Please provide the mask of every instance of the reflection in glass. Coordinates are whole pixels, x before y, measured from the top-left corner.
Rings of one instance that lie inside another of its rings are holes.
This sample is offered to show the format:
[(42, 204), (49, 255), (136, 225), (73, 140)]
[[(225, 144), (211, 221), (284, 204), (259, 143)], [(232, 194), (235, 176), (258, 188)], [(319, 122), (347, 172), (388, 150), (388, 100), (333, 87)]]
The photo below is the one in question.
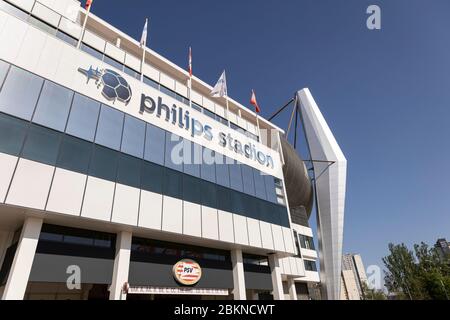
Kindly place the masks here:
[(91, 141), (94, 139), (97, 122), (100, 107), (100, 103), (79, 94), (75, 94), (74, 100), (70, 114), (66, 131), (67, 133), (86, 140)]
[(120, 150), (123, 123), (124, 121), (124, 115), (123, 113), (108, 106), (102, 105), (99, 119), (95, 141), (97, 143), (116, 150)]

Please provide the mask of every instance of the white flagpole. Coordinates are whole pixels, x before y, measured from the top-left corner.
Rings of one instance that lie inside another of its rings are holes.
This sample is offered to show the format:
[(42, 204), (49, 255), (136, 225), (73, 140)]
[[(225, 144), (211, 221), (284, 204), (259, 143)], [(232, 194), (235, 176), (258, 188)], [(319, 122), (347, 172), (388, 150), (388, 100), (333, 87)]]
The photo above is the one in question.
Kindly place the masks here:
[(87, 23), (87, 22), (90, 12), (92, 6), (92, 2), (91, 4), (88, 8), (86, 13), (83, 25), (81, 33), (79, 40), (77, 44), (77, 49), (79, 49), (81, 45), (82, 40), (84, 36)]
[(144, 78), (144, 67), (146, 55), (146, 46), (148, 34), (148, 19), (147, 17), (145, 24), (145, 38), (143, 42), (141, 38), (141, 46), (143, 50), (142, 56), (141, 67), (141, 82), (143, 82)]
[(192, 52), (191, 46), (189, 49), (189, 78), (188, 83), (189, 93), (189, 105), (191, 109), (192, 107), (192, 94), (191, 96), (192, 88)]

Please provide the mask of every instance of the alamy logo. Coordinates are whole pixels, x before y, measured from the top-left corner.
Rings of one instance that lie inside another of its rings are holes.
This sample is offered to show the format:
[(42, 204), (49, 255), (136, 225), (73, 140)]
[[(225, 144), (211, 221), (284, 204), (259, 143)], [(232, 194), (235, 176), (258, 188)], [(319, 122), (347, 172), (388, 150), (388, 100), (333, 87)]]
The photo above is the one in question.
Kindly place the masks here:
[(95, 80), (95, 83), (99, 89), (102, 87), (102, 93), (105, 98), (109, 100), (114, 102), (118, 100), (126, 104), (128, 104), (131, 99), (132, 95), (132, 91), (130, 86), (128, 83), (121, 75), (114, 71), (109, 69), (95, 69), (91, 66), (88, 70), (80, 68), (77, 70), (87, 76), (87, 84), (91, 79)]

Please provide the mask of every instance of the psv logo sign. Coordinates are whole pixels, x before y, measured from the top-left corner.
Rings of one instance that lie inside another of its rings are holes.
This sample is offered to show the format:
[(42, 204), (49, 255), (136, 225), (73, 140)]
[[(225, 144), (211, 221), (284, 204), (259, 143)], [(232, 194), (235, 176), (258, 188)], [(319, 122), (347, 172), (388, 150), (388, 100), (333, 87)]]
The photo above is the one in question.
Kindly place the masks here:
[(173, 267), (173, 273), (175, 280), (179, 283), (183, 285), (190, 286), (194, 285), (201, 279), (202, 273), (201, 267), (198, 263), (193, 260), (189, 259), (182, 259), (176, 263)]

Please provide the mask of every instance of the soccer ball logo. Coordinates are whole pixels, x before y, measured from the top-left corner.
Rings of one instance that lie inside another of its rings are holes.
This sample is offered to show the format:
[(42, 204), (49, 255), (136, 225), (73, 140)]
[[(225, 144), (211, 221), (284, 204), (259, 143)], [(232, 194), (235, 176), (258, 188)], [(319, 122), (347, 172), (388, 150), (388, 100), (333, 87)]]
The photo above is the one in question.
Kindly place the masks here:
[(79, 71), (87, 76), (87, 83), (92, 79), (94, 79), (98, 88), (103, 86), (102, 91), (103, 96), (107, 99), (114, 102), (118, 100), (126, 104), (128, 104), (131, 99), (132, 95), (132, 91), (130, 86), (124, 78), (118, 73), (112, 70), (108, 69), (103, 69), (99, 70), (98, 68), (94, 70), (92, 66), (87, 70), (80, 68)]

